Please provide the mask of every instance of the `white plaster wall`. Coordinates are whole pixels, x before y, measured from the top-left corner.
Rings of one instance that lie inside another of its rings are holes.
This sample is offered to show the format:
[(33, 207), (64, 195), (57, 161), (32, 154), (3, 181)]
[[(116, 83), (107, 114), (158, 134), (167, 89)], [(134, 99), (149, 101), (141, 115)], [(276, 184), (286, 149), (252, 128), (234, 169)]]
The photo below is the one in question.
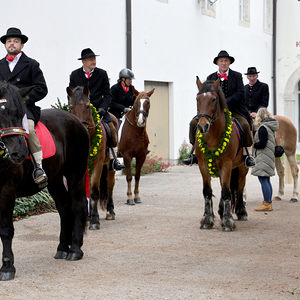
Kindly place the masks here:
[[(263, 32), (263, 0), (251, 0), (251, 19), (249, 28), (239, 26), (239, 0), (219, 0), (214, 4), (216, 8), (216, 19), (202, 14), (202, 1), (194, 0), (170, 0), (162, 2), (155, 0), (132, 0), (132, 39), (133, 49), (132, 66), (136, 79), (133, 83), (138, 90), (143, 90), (145, 80), (170, 82), (170, 127), (173, 133), (170, 139), (170, 159), (178, 159), (178, 150), (184, 139), (188, 140), (188, 126), (190, 119), (196, 114), (196, 103), (195, 98), (197, 91), (195, 81), (197, 75), (203, 80), (218, 68), (211, 62), (220, 50), (224, 49), (237, 59), (231, 68), (244, 74), (249, 66), (256, 66), (261, 72), (259, 78), (270, 86), (272, 93), (272, 60), (271, 35)], [(25, 53), (40, 62), (49, 88), (49, 95), (38, 104), (44, 108), (56, 103), (57, 96), (65, 103), (66, 97), (65, 89), (68, 84), (70, 72), (82, 65), (78, 59), (83, 48), (90, 47), (98, 54), (97, 65), (107, 71), (113, 85), (117, 81), (119, 70), (126, 66), (126, 25), (125, 0), (95, 0), (85, 1), (81, 0), (47, 1), (29, 0), (25, 1), (15, 0), (13, 12), (9, 1), (2, 4), (3, 11), (12, 11), (3, 15), (1, 19), (3, 25), (1, 35), (5, 34), (8, 27), (18, 27), (30, 38), (24, 48)], [(0, 58), (5, 55), (4, 46), (0, 53)], [(247, 83), (246, 76), (243, 75), (244, 83)], [(272, 111), (272, 97), (269, 106)]]
[(300, 2), (291, 0), (287, 0), (283, 1), (277, 1), (278, 18), (277, 19), (278, 24), (277, 35), (277, 77), (278, 113), (290, 118), (298, 128), (298, 119), (297, 91), (298, 87), (297, 85), (300, 78), (300, 44), (297, 48), (297, 42), (300, 43), (300, 30), (298, 25), (300, 10)]

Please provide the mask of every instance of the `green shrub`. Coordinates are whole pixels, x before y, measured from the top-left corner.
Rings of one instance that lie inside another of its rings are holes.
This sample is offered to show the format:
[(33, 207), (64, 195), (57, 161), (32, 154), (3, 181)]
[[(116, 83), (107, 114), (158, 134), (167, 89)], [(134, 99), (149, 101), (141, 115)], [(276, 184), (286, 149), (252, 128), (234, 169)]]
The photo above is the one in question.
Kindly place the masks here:
[(192, 145), (190, 145), (184, 140), (179, 149), (179, 155), (178, 164), (181, 164), (183, 159), (185, 159), (189, 157), (190, 156), (191, 146)]
[(51, 196), (50, 195), (47, 189), (45, 189), (34, 195), (29, 197), (17, 198), (15, 204), (13, 215), (14, 218), (24, 216), (26, 216), (34, 212), (36, 212), (55, 209), (55, 203)]
[[(162, 161), (162, 157), (158, 158), (158, 155), (154, 156), (151, 154), (152, 155), (147, 155), (147, 156), (141, 170), (141, 174), (143, 175), (152, 173), (157, 172), (163, 172), (167, 170), (170, 166), (170, 163), (167, 163), (167, 164)], [(136, 160), (137, 159), (133, 158), (131, 164), (131, 168), (132, 176), (135, 176), (135, 172)], [(125, 169), (123, 169), (121, 174), (125, 174)]]
[(64, 111), (69, 111), (69, 104), (62, 104), (59, 98), (57, 98), (58, 103), (56, 103), (53, 105), (51, 105), (52, 108), (66, 110)]

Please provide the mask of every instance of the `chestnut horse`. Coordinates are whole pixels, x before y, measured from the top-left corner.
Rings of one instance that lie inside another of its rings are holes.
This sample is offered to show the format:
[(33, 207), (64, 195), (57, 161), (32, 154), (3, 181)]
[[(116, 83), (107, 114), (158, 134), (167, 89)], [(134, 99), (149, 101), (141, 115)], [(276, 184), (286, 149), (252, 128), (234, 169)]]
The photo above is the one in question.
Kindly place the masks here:
[(231, 231), (235, 229), (235, 225), (232, 214), (234, 210), (239, 220), (247, 220), (247, 214), (243, 200), (243, 191), (248, 171), (244, 163), (242, 149), (236, 127), (233, 125), (230, 112), (228, 111), (225, 97), (221, 89), (219, 79), (215, 81), (207, 81), (202, 84), (197, 75), (196, 83), (199, 91), (196, 98), (197, 102), (198, 120), (195, 147), (195, 153), (198, 160), (198, 164), (203, 180), (203, 193), (205, 201), (205, 205), (204, 214), (200, 222), (200, 229), (211, 229), (214, 224), (214, 219), (211, 182), (211, 177), (220, 177), (221, 191), (221, 197), (218, 210), (221, 220), (221, 225), (224, 231)]
[[(56, 259), (79, 260), (84, 256), (81, 249), (86, 223), (87, 212), (86, 205), (85, 177), (87, 168), (89, 149), (89, 137), (85, 128), (77, 118), (66, 111), (53, 109), (46, 109), (41, 111), (40, 122), (46, 126), (52, 135), (55, 146), (53, 155), (43, 159), (43, 167), (48, 177), (48, 190), (55, 202), (60, 218), (60, 239), (55, 257)], [(33, 166), (30, 160), (25, 158), (29, 155), (25, 138), (26, 132), (23, 127), (22, 122), (26, 109), (22, 99), (31, 91), (26, 89), (18, 90), (15, 86), (0, 82), (0, 95), (1, 101), (0, 114), (0, 234), (3, 246), (2, 259), (3, 264), (0, 270), (0, 281), (14, 279), (16, 270), (14, 266), (14, 255), (12, 249), (12, 242), (14, 234), (13, 213), (15, 198), (33, 195), (41, 190), (32, 178)], [(67, 179), (68, 188), (64, 185), (63, 178)], [(32, 260), (36, 259), (34, 252), (31, 252)]]
[[(285, 154), (289, 163), (293, 179), (293, 194), (290, 202), (298, 202), (298, 168), (296, 159), (297, 137), (297, 131), (294, 125), (288, 118), (281, 116), (275, 115), (274, 117), (279, 123), (279, 128), (276, 134), (276, 143), (284, 148)], [(276, 158), (275, 161), (277, 173), (279, 177), (279, 189), (277, 194), (273, 200), (281, 200), (284, 193), (284, 167), (282, 163), (280, 158)]]
[[(141, 169), (146, 157), (149, 140), (146, 130), (146, 121), (149, 114), (150, 106), (150, 97), (153, 93), (155, 89), (153, 89), (147, 93), (145, 91), (139, 92), (134, 89), (134, 94), (136, 97), (135, 101), (131, 110), (126, 113), (119, 144), (119, 150), (121, 153), (124, 161), (127, 184), (127, 205), (133, 205), (136, 203), (141, 203), (139, 192), (139, 184)], [(133, 157), (136, 157), (135, 177), (134, 200), (132, 196), (131, 183), (132, 180), (131, 163)]]
[[(90, 216), (90, 224), (89, 229), (94, 230), (100, 230), (100, 223), (98, 209), (98, 201), (100, 198), (100, 207), (107, 210), (106, 215), (106, 220), (114, 220), (115, 216), (113, 198), (113, 190), (115, 183), (115, 171), (109, 171), (109, 158), (107, 146), (107, 141), (104, 136), (104, 128), (100, 122), (99, 116), (95, 109), (91, 106), (89, 98), (89, 91), (87, 87), (77, 87), (73, 90), (67, 86), (67, 92), (69, 99), (70, 112), (79, 118), (86, 127), (88, 131), (91, 143), (93, 146), (93, 139), (99, 137), (100, 133), (102, 129), (102, 136), (101, 141), (99, 144), (99, 149), (95, 158), (89, 160), (90, 171)], [(118, 121), (111, 113), (110, 115), (116, 128), (118, 128)], [(99, 122), (97, 125), (92, 114), (97, 114), (96, 118), (99, 118)], [(90, 157), (94, 150), (92, 145)]]

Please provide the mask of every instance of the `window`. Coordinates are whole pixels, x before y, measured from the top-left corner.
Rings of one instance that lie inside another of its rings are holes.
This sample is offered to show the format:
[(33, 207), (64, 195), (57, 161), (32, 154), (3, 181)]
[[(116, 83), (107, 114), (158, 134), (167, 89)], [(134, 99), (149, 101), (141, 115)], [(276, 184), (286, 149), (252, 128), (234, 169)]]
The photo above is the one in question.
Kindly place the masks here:
[(271, 34), (272, 34), (272, 8), (273, 8), (272, 4), (272, 0), (264, 0), (264, 15), (263, 13), (264, 18), (263, 22), (264, 26), (264, 32)]
[(250, 27), (250, 0), (239, 0), (239, 25), (246, 27)]
[(206, 0), (202, 0), (202, 14), (205, 15), (215, 18), (216, 16), (216, 7), (215, 2), (217, 1)]
[(300, 129), (299, 131), (300, 127), (300, 110), (299, 112), (300, 108), (300, 80), (298, 83), (298, 143), (300, 143)]

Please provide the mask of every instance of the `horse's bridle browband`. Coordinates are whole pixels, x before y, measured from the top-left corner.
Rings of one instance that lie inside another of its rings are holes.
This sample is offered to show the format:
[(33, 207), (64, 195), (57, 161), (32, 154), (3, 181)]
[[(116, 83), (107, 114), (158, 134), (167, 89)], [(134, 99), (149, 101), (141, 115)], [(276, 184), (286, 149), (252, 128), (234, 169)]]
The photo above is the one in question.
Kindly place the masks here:
[[(210, 125), (211, 125), (221, 117), (224, 112), (223, 110), (222, 112), (216, 119), (215, 117), (217, 109), (217, 105), (218, 105), (219, 98), (217, 97), (214, 109), (213, 116), (204, 113), (198, 114), (197, 115), (198, 120), (201, 117), (205, 117), (208, 121)], [(214, 90), (209, 90), (211, 91), (203, 92), (205, 91), (197, 93), (197, 95), (198, 95), (209, 92), (215, 92), (218, 96), (218, 91)]]
[(5, 137), (3, 136), (14, 135), (21, 135), (26, 137), (26, 130), (24, 128), (20, 127), (10, 127), (8, 128), (0, 129), (0, 138)]

